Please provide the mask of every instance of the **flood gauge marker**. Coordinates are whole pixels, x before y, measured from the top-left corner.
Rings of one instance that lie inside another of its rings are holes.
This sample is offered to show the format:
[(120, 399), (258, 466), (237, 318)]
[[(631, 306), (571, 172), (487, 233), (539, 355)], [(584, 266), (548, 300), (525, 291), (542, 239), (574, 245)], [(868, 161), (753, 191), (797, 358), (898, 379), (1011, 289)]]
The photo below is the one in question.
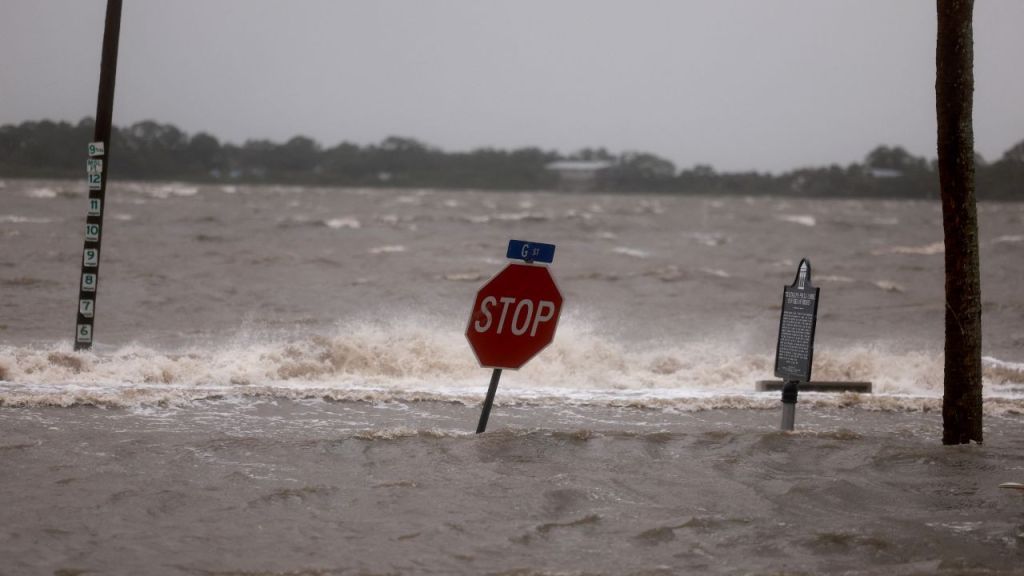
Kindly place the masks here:
[(122, 0), (108, 0), (103, 41), (99, 89), (93, 141), (87, 145), (86, 175), (89, 194), (81, 269), (74, 346), (75, 350), (90, 349), (93, 343), (96, 300), (98, 284), (107, 175), (105, 161), (110, 139)]

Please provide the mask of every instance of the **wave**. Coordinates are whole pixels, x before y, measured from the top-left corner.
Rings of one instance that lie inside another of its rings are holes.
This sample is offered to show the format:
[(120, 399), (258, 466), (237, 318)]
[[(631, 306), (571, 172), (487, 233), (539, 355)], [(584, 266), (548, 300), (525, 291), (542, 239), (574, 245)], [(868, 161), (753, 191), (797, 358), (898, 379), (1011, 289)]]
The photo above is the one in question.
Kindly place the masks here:
[(776, 218), (781, 221), (811, 227), (816, 226), (816, 218), (812, 215), (781, 214), (783, 215), (777, 215)]
[(60, 221), (59, 219), (40, 217), (35, 217), (16, 215), (4, 215), (0, 214), (0, 224), (46, 224)]
[[(478, 365), (455, 319), (421, 318), (390, 322), (351, 322), (340, 324), (329, 334), (293, 336), (240, 335), (220, 344), (167, 351), (135, 344), (100, 352), (74, 352), (67, 343), (27, 347), (0, 346), (0, 404), (10, 406), (63, 406), (86, 405), (120, 407), (240, 398), (280, 398), (359, 402), (430, 401), (475, 404), (482, 399), (490, 373)], [(507, 371), (498, 400), (501, 404), (588, 405), (688, 411), (721, 408), (761, 409), (778, 407), (777, 393), (754, 392), (755, 381), (772, 378), (773, 354), (746, 351), (735, 336), (690, 342), (658, 342), (629, 346), (593, 330), (587, 323), (571, 317), (562, 320), (556, 341), (520, 371)], [(873, 381), (874, 395), (803, 393), (800, 401), (823, 406), (854, 406), (874, 410), (932, 411), (941, 409), (943, 359), (941, 353), (926, 351), (895, 353), (881, 345), (816, 350), (814, 379)], [(1024, 365), (988, 357), (984, 359), (986, 413), (1024, 414)]]

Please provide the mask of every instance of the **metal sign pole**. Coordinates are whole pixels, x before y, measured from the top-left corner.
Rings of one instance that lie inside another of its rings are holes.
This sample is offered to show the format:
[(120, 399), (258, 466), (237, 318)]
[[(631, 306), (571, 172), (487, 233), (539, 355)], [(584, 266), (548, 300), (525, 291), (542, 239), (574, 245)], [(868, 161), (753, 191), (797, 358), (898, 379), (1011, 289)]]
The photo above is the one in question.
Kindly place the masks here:
[(488, 391), (483, 405), (481, 414), (476, 432), (478, 434), (485, 432), (498, 384), (502, 371), (500, 368), (493, 369)]
[(108, 0), (102, 50), (100, 78), (93, 142), (89, 143), (86, 167), (89, 192), (89, 202), (87, 214), (79, 290), (78, 307), (74, 350), (90, 349), (93, 342), (93, 329), (98, 288), (100, 255), (107, 178), (114, 95), (122, 4), (122, 0)]
[(795, 424), (795, 410), (797, 401), (799, 382), (794, 380), (785, 381), (782, 392), (782, 404), (783, 408), (781, 425), (780, 429), (784, 431), (793, 431)]

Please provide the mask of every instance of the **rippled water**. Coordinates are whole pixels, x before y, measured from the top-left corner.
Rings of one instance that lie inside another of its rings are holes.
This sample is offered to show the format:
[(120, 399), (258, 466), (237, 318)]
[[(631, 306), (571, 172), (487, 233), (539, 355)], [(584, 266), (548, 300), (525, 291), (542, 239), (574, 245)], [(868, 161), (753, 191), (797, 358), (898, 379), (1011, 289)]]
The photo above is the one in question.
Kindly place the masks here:
[[(108, 196), (94, 351), (71, 351), (86, 195), (78, 182), (7, 181), (0, 189), (0, 421), (1, 547), (12, 573), (94, 572), (217, 574), (480, 573), (957, 573), (978, 568), (1012, 573), (1024, 558), (1024, 498), (996, 486), (1024, 477), (1024, 204), (981, 204), (986, 445), (952, 448), (939, 446), (944, 283), (939, 202), (689, 197), (113, 183)], [(471, 435), (490, 372), (478, 366), (463, 336), (475, 290), (502, 267), (509, 237), (557, 244), (552, 270), (566, 299), (555, 342), (522, 370), (504, 374), (488, 434)], [(800, 394), (796, 434), (778, 434), (778, 393), (754, 393), (754, 381), (771, 377), (782, 286), (792, 281), (800, 257), (809, 257), (821, 292), (814, 379), (873, 381), (874, 395)]]

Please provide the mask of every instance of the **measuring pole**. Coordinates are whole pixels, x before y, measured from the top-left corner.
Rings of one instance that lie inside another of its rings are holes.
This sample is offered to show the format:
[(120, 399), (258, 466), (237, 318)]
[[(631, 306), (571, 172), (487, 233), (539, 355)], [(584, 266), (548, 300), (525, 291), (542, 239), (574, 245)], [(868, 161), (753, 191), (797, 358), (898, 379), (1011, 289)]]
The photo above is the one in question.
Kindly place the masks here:
[(498, 384), (502, 371), (500, 368), (493, 369), (488, 391), (483, 405), (481, 414), (476, 433), (479, 434), (485, 432)]
[(108, 0), (103, 40), (98, 98), (93, 141), (88, 144), (88, 157), (86, 163), (89, 197), (82, 262), (74, 350), (90, 349), (93, 341), (93, 333), (99, 278), (100, 254), (108, 168), (115, 82), (122, 4), (122, 0)]

